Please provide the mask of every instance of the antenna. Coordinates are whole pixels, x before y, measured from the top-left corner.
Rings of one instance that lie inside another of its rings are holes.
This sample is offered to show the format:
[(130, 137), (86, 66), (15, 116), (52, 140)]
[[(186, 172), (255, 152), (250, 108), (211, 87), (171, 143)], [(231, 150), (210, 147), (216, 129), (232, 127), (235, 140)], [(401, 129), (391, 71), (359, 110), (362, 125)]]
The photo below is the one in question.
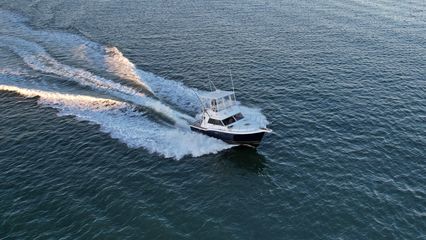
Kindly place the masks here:
[(206, 112), (209, 117), (210, 117), (210, 116), (207, 111), (206, 111), (203, 103), (201, 99), (197, 93), (194, 89), (192, 89), (195, 94), (197, 97), (201, 105), (203, 112)]
[(236, 99), (236, 98), (234, 86), (232, 74), (230, 67), (229, 70), (231, 80), (232, 88), (232, 90), (234, 95), (235, 101)]
[(211, 83), (212, 83), (210, 79), (209, 72), (208, 74), (208, 78), (210, 91), (212, 91), (212, 87)]
[(217, 89), (214, 84), (210, 79), (209, 77), (209, 80), (214, 89), (217, 90)]

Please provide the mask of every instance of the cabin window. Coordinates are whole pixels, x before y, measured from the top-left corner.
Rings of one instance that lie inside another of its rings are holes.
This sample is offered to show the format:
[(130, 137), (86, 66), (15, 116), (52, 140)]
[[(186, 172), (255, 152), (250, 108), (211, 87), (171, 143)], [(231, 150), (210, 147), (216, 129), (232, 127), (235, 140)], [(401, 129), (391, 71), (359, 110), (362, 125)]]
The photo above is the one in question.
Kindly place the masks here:
[(217, 111), (217, 103), (215, 99), (213, 99), (212, 101), (211, 99), (211, 103), (212, 109), (213, 111)]
[(215, 119), (210, 118), (208, 121), (208, 123), (215, 125), (223, 126), (223, 125), (222, 121)]
[(218, 109), (223, 109), (224, 107), (224, 103), (223, 98), (219, 98), (218, 101)]
[(223, 120), (222, 120), (225, 126), (229, 125), (235, 122), (236, 122), (236, 121), (233, 116), (227, 118)]
[(237, 113), (239, 114), (236, 114), (223, 120), (222, 121), (225, 126), (229, 125), (244, 118), (244, 117), (241, 113)]
[(245, 117), (241, 114), (243, 113), (238, 113), (233, 116), (234, 117), (236, 121), (243, 119)]

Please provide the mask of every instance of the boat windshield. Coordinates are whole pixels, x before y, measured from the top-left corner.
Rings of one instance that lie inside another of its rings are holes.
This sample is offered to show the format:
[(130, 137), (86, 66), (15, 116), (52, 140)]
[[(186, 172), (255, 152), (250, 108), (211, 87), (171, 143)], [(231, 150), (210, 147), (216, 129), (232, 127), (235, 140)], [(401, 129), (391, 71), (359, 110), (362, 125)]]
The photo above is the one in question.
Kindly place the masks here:
[(223, 122), (225, 126), (229, 125), (237, 121), (233, 118), (233, 116), (229, 117), (221, 121)]
[(237, 121), (243, 119), (244, 117), (242, 113), (238, 113), (233, 116), (236, 120)]
[(216, 119), (210, 118), (208, 121), (208, 123), (215, 125), (223, 126), (223, 125), (222, 121)]
[(223, 122), (225, 126), (227, 126), (231, 124), (244, 118), (245, 117), (241, 114), (243, 113), (238, 113), (234, 115), (223, 120), (221, 121)]

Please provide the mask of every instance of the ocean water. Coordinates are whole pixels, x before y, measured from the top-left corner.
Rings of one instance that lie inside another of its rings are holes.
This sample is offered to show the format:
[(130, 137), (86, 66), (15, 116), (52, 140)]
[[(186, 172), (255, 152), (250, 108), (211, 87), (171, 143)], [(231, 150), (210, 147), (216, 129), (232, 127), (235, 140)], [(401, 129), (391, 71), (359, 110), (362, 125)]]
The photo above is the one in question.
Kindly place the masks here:
[[(426, 2), (419, 0), (402, 1), (390, 0), (300, 1), (290, 0), (204, 1), (200, 0), (168, 1), (53, 0), (15, 1), (2, 0), (0, 8), (0, 239), (375, 239), (426, 239)], [(209, 77), (219, 89), (231, 89), (229, 69), (233, 76), (238, 98), (248, 111), (260, 112), (274, 132), (266, 136), (259, 149), (232, 147), (218, 140), (188, 131), (188, 124), (199, 110), (194, 92), (207, 90)]]

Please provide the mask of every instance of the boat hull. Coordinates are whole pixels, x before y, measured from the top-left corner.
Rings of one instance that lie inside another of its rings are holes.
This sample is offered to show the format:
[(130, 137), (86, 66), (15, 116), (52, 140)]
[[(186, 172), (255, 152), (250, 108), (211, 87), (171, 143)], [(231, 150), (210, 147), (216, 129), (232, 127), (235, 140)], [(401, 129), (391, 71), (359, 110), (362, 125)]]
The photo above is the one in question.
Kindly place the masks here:
[(192, 131), (198, 132), (206, 135), (212, 137), (219, 139), (225, 142), (230, 144), (245, 145), (255, 147), (259, 146), (264, 136), (265, 132), (266, 131), (262, 131), (251, 133), (228, 133), (220, 131), (210, 130), (194, 126), (191, 125), (190, 127)]

